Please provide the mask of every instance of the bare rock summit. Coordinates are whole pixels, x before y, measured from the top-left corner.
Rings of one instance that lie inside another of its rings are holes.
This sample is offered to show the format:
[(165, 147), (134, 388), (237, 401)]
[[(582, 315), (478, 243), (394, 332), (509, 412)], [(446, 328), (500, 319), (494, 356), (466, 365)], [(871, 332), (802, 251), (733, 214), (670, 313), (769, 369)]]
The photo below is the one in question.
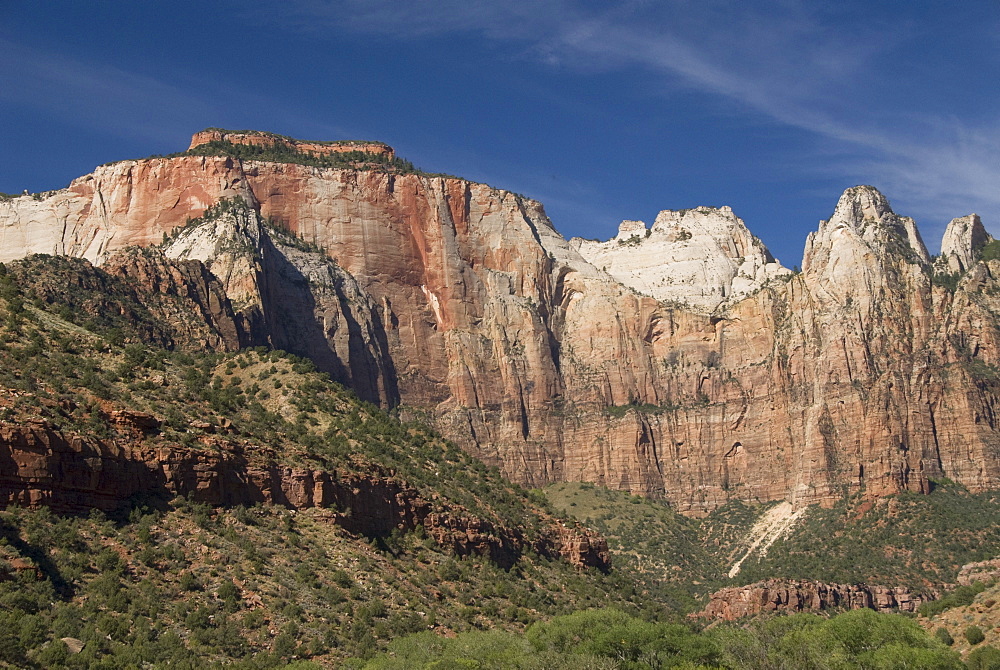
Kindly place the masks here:
[(587, 261), (611, 275), (614, 279), (638, 292), (659, 300), (683, 304), (698, 312), (711, 313), (724, 303), (747, 296), (772, 278), (791, 273), (777, 262), (764, 245), (729, 208), (698, 207), (693, 209), (661, 211), (650, 229), (642, 221), (622, 221), (617, 237), (605, 242), (574, 238), (571, 242)]
[(937, 264), (939, 270), (951, 273), (963, 273), (970, 269), (979, 259), (981, 248), (994, 239), (986, 231), (978, 215), (973, 213), (967, 216), (953, 219), (947, 227), (942, 240), (941, 251)]

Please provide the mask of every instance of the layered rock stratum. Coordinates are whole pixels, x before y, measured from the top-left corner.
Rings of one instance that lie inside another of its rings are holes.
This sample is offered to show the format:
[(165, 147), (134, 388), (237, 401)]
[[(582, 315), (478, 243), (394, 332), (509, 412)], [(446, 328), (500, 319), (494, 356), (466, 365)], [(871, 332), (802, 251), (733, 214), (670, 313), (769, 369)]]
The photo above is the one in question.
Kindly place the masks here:
[(521, 529), (504, 527), (448, 503), (433, 504), (404, 480), (372, 463), (365, 472), (332, 469), (322, 470), (282, 465), (268, 447), (222, 438), (202, 449), (154, 446), (145, 436), (156, 434), (160, 422), (149, 414), (117, 411), (105, 418), (116, 428), (115, 438), (102, 439), (65, 432), (44, 419), (17, 424), (0, 421), (0, 506), (45, 507), (64, 513), (84, 513), (92, 509), (114, 511), (141, 495), (146, 500), (184, 496), (190, 500), (217, 506), (248, 505), (267, 503), (295, 509), (322, 508), (337, 510), (330, 519), (351, 533), (381, 538), (396, 530), (408, 531), (420, 528), (439, 545), (460, 556), (481, 555), (508, 569), (529, 549), (552, 559), (561, 559), (579, 567), (595, 567), (607, 572), (611, 563), (605, 539), (586, 529), (568, 526), (550, 518), (537, 538), (527, 539)]
[(916, 612), (920, 605), (936, 598), (937, 593), (916, 593), (901, 587), (870, 586), (863, 584), (829, 584), (808, 580), (782, 580), (772, 579), (749, 585), (725, 588), (710, 595), (707, 607), (702, 612), (691, 616), (731, 621), (745, 617), (768, 613), (817, 612), (827, 610), (871, 609), (883, 612)]
[(374, 169), (331, 168), (221, 156), (181, 155), (107, 164), (56, 192), (0, 202), (0, 261), (41, 253), (79, 256), (145, 282), (164, 283), (156, 273), (111, 260), (126, 248), (155, 246), (172, 261), (199, 262), (226, 295), (215, 312), (226, 325), (214, 337), (239, 344), (267, 344), (312, 357), (321, 368), (374, 402), (426, 417), (463, 447), (522, 484), (537, 486), (561, 480), (583, 480), (667, 500), (683, 512), (700, 515), (730, 500), (788, 500), (794, 505), (831, 502), (852, 491), (874, 496), (901, 491), (928, 492), (944, 476), (978, 491), (1000, 485), (1000, 437), (998, 433), (1000, 264), (979, 260), (984, 238), (977, 217), (949, 227), (945, 262), (959, 274), (951, 286), (940, 280), (912, 219), (895, 215), (885, 197), (871, 186), (850, 188), (807, 243), (800, 274), (783, 269), (728, 208), (664, 211), (649, 230), (639, 222), (626, 222), (611, 242), (566, 241), (555, 229), (538, 201), (458, 178)]

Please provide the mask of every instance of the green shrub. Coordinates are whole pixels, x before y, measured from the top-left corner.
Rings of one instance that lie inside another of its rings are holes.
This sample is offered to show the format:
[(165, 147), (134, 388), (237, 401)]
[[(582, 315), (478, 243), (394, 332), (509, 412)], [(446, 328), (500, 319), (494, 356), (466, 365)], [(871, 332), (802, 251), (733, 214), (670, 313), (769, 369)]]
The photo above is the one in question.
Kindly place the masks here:
[(1000, 240), (993, 240), (981, 248), (980, 257), (983, 261), (996, 260), (1000, 260)]
[(979, 644), (985, 640), (985, 634), (979, 626), (975, 625), (969, 625), (964, 632), (964, 636), (971, 646)]
[(935, 630), (934, 635), (935, 638), (947, 646), (952, 646), (954, 643), (954, 639), (950, 633), (945, 627), (940, 627)]
[(959, 606), (966, 606), (972, 603), (976, 595), (984, 591), (987, 585), (981, 582), (977, 582), (971, 585), (963, 585), (958, 587), (938, 600), (926, 602), (919, 607), (918, 612), (920, 615), (929, 617)]
[(966, 659), (966, 664), (969, 670), (1000, 670), (1000, 650), (990, 645), (985, 645), (972, 651)]

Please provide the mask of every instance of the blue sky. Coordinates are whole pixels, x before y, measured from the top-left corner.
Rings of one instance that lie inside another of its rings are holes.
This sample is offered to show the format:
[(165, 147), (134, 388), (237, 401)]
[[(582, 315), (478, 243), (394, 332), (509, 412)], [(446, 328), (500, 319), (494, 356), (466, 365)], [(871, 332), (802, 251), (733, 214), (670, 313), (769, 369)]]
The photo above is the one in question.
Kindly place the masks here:
[(960, 2), (840, 2), (671, 0), (611, 3), (582, 1), (342, 0), (13, 3), (0, 0), (0, 64), (4, 73), (0, 91), (0, 191), (45, 190), (62, 186), (102, 162), (185, 149), (191, 133), (208, 126), (263, 129), (307, 139), (375, 139), (387, 142), (420, 167), (474, 179), (541, 199), (557, 228), (568, 236), (610, 238), (621, 218), (652, 220), (660, 209), (730, 205), (786, 266), (799, 265), (805, 237), (833, 208), (842, 189), (865, 182), (883, 189), (898, 213), (914, 216), (933, 254), (948, 219), (978, 211), (989, 229), (1000, 237), (1000, 5), (996, 0)]

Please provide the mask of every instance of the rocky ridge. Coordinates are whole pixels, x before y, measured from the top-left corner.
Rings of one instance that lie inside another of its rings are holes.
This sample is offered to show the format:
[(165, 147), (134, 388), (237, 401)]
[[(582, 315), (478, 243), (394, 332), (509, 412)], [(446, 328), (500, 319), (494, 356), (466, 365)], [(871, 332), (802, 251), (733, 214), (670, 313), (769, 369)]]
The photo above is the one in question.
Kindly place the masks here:
[(980, 581), (985, 583), (995, 581), (1000, 578), (1000, 559), (996, 558), (983, 561), (974, 562), (962, 565), (957, 578), (958, 584), (968, 586)]
[[(774, 264), (731, 212), (705, 209), (662, 214), (646, 238), (638, 223), (626, 224), (607, 253), (616, 267), (636, 251), (632, 274), (669, 280), (673, 275), (641, 247), (683, 248), (713, 244), (714, 287), (704, 289), (705, 307), (690, 309), (622, 282), (584, 257), (594, 246), (561, 238), (537, 202), (461, 179), (211, 157), (185, 156), (108, 165), (39, 201), (24, 197), (0, 204), (0, 252), (5, 260), (36, 252), (70, 254), (103, 264), (121, 247), (154, 244), (225, 198), (242, 200), (250, 210), (324, 251), (318, 255), (280, 252), (285, 274), (264, 266), (271, 232), (239, 250), (211, 248), (209, 232), (187, 231), (164, 251), (203, 262), (219, 279), (246, 325), (248, 341), (273, 343), (298, 353), (335, 352), (342, 378), (373, 400), (426, 413), (445, 434), (513, 479), (530, 486), (578, 479), (668, 500), (685, 513), (702, 514), (732, 499), (828, 503), (853, 490), (874, 496), (900, 491), (929, 491), (936, 478), (949, 477), (976, 491), (1000, 485), (1000, 439), (997, 425), (1000, 336), (996, 318), (999, 265), (978, 261), (950, 288), (935, 284), (928, 254), (912, 220), (895, 214), (882, 194), (870, 187), (849, 188), (807, 244), (802, 274), (793, 275)], [(312, 345), (302, 345), (300, 326), (281, 336), (283, 318), (253, 317), (267, 312), (265, 296), (301, 296), (293, 310), (303, 324), (347, 324), (321, 328)], [(948, 254), (971, 259), (978, 241), (958, 235)], [(341, 285), (320, 300), (317, 286)], [(326, 254), (337, 270), (317, 270)], [(340, 278), (315, 282), (316, 271)], [(696, 263), (688, 277), (705, 276)]]
[(342, 141), (338, 142), (304, 141), (271, 133), (256, 131), (231, 131), (220, 129), (207, 129), (193, 135), (188, 150), (214, 142), (223, 142), (232, 144), (264, 147), (287, 146), (293, 150), (318, 156), (354, 152), (365, 153), (383, 157), (390, 160), (395, 156), (394, 150), (387, 145), (377, 142)]

